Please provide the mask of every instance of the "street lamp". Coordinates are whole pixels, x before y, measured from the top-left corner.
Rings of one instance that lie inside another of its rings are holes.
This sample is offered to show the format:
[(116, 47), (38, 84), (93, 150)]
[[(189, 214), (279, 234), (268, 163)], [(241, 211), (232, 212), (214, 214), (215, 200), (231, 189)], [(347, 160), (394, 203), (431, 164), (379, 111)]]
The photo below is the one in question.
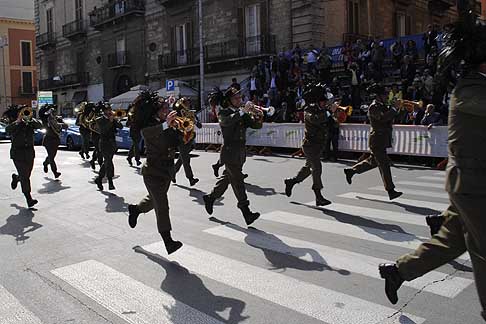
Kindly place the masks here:
[[(5, 55), (5, 47), (8, 46), (8, 40), (7, 36), (0, 36), (0, 47), (2, 50), (2, 61), (3, 79), (4, 89), (5, 105), (5, 109), (8, 105), (7, 94), (7, 85), (6, 74)], [(0, 102), (1, 104), (1, 99)]]

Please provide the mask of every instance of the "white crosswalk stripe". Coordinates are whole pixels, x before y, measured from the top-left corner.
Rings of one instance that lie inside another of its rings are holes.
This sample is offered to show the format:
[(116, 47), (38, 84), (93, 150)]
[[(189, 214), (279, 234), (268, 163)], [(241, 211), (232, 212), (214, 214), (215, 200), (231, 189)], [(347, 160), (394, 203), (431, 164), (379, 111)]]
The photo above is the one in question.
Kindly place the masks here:
[[(336, 324), (351, 323), (355, 324), (374, 323), (379, 323), (385, 320), (391, 315), (395, 313), (393, 309), (361, 299), (312, 284), (306, 283), (290, 277), (254, 266), (200, 249), (185, 244), (183, 253), (177, 253), (169, 257), (170, 261), (175, 261), (189, 270), (198, 274), (287, 308), (330, 324)], [(406, 314), (400, 314), (388, 323), (403, 323), (406, 317), (410, 323), (423, 323), (426, 319)], [(161, 242), (142, 247), (152, 253), (165, 255), (165, 248)]]
[(42, 324), (42, 321), (26, 308), (10, 293), (2, 286), (0, 284), (0, 324)]
[(185, 304), (175, 300), (172, 296), (149, 287), (103, 264), (93, 260), (92, 260), (53, 270), (52, 273), (127, 322), (134, 324), (163, 323), (185, 324), (190, 323), (213, 324), (220, 324), (221, 322)]
[[(405, 194), (407, 194), (417, 196), (436, 198), (448, 199), (448, 194), (445, 192), (439, 192), (431, 191), (419, 190), (404, 188), (397, 189)], [(373, 187), (369, 188), (369, 190), (378, 191), (383, 191), (383, 187), (381, 186), (376, 186), (378, 187)]]
[(433, 202), (419, 200), (415, 200), (403, 198), (399, 198), (392, 201), (386, 196), (368, 194), (353, 192), (342, 194), (337, 197), (359, 200), (368, 201), (374, 201), (387, 203), (391, 205), (409, 205), (407, 207), (417, 207), (431, 209), (430, 213), (434, 213), (434, 211), (441, 212), (448, 208), (448, 204)]
[(409, 181), (400, 181), (396, 183), (399, 185), (405, 185), (412, 186), (425, 187), (441, 189), (444, 189), (444, 184), (434, 183), (427, 182)]
[[(355, 273), (375, 278), (380, 278), (377, 269), (377, 265), (381, 263), (390, 263), (390, 261), (348, 251), (291, 238), (285, 236), (269, 234), (261, 231), (241, 228), (240, 226), (230, 224), (230, 225), (214, 227), (203, 232), (227, 239), (243, 243), (260, 248), (266, 249), (292, 256), (306, 261), (318, 263), (332, 268), (336, 271), (346, 270)], [(420, 278), (410, 282), (405, 282), (404, 285), (418, 289), (425, 287), (424, 290), (438, 295), (450, 298), (454, 298), (463, 290), (472, 284), (472, 280), (456, 277), (448, 278), (447, 274), (433, 271)]]

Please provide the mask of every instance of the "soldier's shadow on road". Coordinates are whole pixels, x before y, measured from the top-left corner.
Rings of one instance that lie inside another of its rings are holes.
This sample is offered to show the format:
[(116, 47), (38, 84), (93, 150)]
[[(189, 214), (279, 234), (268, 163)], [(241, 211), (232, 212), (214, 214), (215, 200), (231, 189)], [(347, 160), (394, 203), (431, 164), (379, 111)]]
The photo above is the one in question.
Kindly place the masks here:
[(247, 192), (252, 193), (258, 196), (267, 196), (276, 195), (277, 193), (274, 188), (265, 187), (261, 187), (257, 185), (245, 182), (245, 185)]
[[(205, 205), (203, 198), (203, 197), (206, 193), (196, 188), (193, 188), (182, 185), (177, 184), (173, 184), (173, 186), (189, 191), (189, 196), (194, 198), (193, 201), (200, 205)], [(224, 204), (220, 202), (225, 198), (221, 196), (221, 198), (215, 201), (214, 206), (221, 206)]]
[[(201, 278), (176, 262), (172, 262), (157, 254), (152, 253), (139, 246), (132, 248), (137, 253), (145, 255), (148, 259), (160, 265), (165, 270), (166, 275), (161, 285), (161, 289), (165, 292), (169, 294), (175, 299), (175, 303), (171, 307), (163, 306), (169, 314), (174, 314), (174, 323), (181, 323), (181, 313), (186, 310), (186, 305), (190, 306), (197, 310), (206, 314), (223, 323), (236, 324), (242, 322), (250, 317), (242, 315), (246, 305), (244, 301), (238, 299), (215, 295), (204, 284)], [(226, 319), (217, 313), (227, 310), (229, 308), (229, 318)]]
[[(229, 222), (222, 221), (214, 217), (210, 217), (210, 221), (220, 224), (238, 232), (245, 234), (245, 243), (254, 248), (260, 249), (271, 266), (270, 270), (276, 270), (284, 273), (288, 268), (304, 271), (334, 271), (342, 275), (350, 275), (350, 272), (344, 269), (339, 269), (329, 266), (323, 257), (315, 250), (310, 248), (294, 247), (287, 244), (274, 235), (258, 229), (251, 227), (247, 229)], [(311, 261), (300, 259), (308, 255), (311, 259)]]
[(433, 209), (425, 207), (420, 207), (406, 204), (394, 201), (388, 201), (390, 202), (379, 200), (366, 198), (359, 196), (355, 196), (359, 200), (363, 200), (372, 202), (376, 202), (390, 205), (394, 205), (402, 208), (409, 212), (421, 215), (426, 215), (424, 216), (431, 215), (439, 214), (443, 211), (440, 211)]
[(48, 182), (43, 183), (42, 185), (44, 188), (38, 190), (38, 193), (43, 194), (50, 194), (55, 193), (71, 188), (70, 186), (63, 186), (61, 180), (56, 179), (51, 179), (47, 177), (43, 178)]
[(16, 208), (19, 213), (9, 216), (6, 221), (6, 224), (0, 227), (0, 235), (8, 235), (13, 236), (18, 243), (24, 243), (30, 237), (25, 234), (33, 232), (38, 229), (44, 226), (33, 221), (34, 214), (32, 209), (24, 208), (16, 204), (12, 204), (9, 206)]
[(104, 191), (100, 192), (107, 197), (105, 199), (106, 204), (105, 211), (109, 213), (127, 212), (127, 203), (126, 203), (124, 198), (112, 193)]
[[(320, 211), (324, 214), (333, 217), (339, 222), (356, 226), (368, 233), (379, 237), (385, 240), (401, 242), (417, 240), (419, 239), (414, 234), (408, 233), (399, 226), (394, 224), (383, 224), (369, 219), (354, 215), (336, 211), (327, 209), (323, 207), (312, 206), (297, 202), (291, 202), (292, 204), (309, 208)], [(398, 233), (406, 235), (390, 235), (390, 232)]]

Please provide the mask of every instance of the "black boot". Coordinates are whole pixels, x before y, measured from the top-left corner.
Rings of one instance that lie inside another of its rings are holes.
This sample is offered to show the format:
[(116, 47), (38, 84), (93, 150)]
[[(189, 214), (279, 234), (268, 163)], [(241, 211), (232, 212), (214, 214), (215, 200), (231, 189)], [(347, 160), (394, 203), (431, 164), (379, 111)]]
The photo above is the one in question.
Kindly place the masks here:
[(48, 166), (49, 164), (44, 161), (43, 164), (43, 169), (44, 173), (48, 173)]
[(190, 185), (191, 187), (198, 183), (199, 181), (199, 179), (197, 178), (191, 178), (193, 179), (189, 179)]
[(204, 195), (203, 198), (205, 204), (205, 208), (208, 214), (212, 216), (214, 203), (215, 200), (209, 195)]
[(348, 169), (344, 169), (344, 172), (346, 176), (346, 181), (349, 183), (347, 184), (352, 184), (352, 177), (354, 176), (355, 172), (353, 169), (347, 168)]
[(404, 193), (396, 191), (394, 189), (389, 191), (388, 190), (389, 200), (393, 200), (401, 196)]
[(292, 193), (293, 186), (297, 183), (294, 180), (289, 178), (284, 180), (285, 186), (285, 195), (286, 193), (287, 197), (291, 197)]
[(438, 233), (445, 220), (444, 216), (440, 215), (432, 215), (426, 217), (426, 222), (430, 229), (431, 236), (433, 236)]
[(83, 160), (84, 158), (85, 160), (85, 156), (83, 151), (80, 151), (79, 154)]
[(91, 168), (94, 170), (95, 170), (95, 161), (93, 160), (91, 160), (90, 163)]
[(38, 203), (38, 200), (32, 198), (30, 193), (24, 194), (25, 197), (27, 202), (28, 207), (31, 208)]
[(176, 184), (176, 177), (175, 176), (171, 179), (172, 183)]
[(129, 157), (127, 157), (127, 160), (130, 167), (132, 167), (133, 166), (132, 159)]
[(108, 178), (109, 186), (109, 190), (115, 190), (115, 186), (114, 185), (113, 180), (112, 178)]
[(214, 175), (216, 176), (214, 177), (219, 177), (219, 166), (218, 164), (214, 164), (212, 166)]
[(136, 160), (136, 165), (139, 166), (143, 163), (139, 160)]
[(250, 225), (256, 220), (260, 217), (260, 213), (256, 212), (255, 213), (251, 212), (248, 206), (243, 206), (245, 207), (240, 207), (240, 209), (242, 213), (246, 223), (248, 226)]
[(56, 180), (57, 179), (61, 176), (61, 173), (56, 171), (54, 174)]
[(332, 202), (324, 198), (321, 193), (321, 190), (314, 190), (315, 195), (316, 199), (316, 206), (323, 206), (330, 205)]
[(243, 174), (243, 179), (244, 179), (248, 178), (248, 174)]
[(385, 293), (389, 300), (393, 304), (397, 304), (398, 300), (397, 292), (400, 287), (404, 281), (401, 277), (398, 270), (396, 264), (379, 264), (379, 270), (381, 278), (385, 279)]
[(19, 180), (19, 176), (15, 174), (12, 174), (12, 178), (11, 185), (12, 190), (15, 190), (17, 188)]
[(102, 179), (100, 177), (96, 177), (94, 181), (98, 188), (98, 190), (103, 191), (104, 187), (103, 189)]
[(164, 242), (167, 252), (169, 255), (173, 253), (179, 249), (183, 246), (182, 242), (178, 241), (174, 241), (171, 236), (170, 231), (166, 232), (160, 233)]
[(86, 159), (90, 159), (90, 156), (88, 152), (86, 152), (85, 155)]
[(129, 216), (128, 221), (129, 225), (131, 228), (135, 228), (137, 224), (137, 220), (140, 213), (140, 212), (138, 209), (137, 205), (129, 205), (128, 208)]

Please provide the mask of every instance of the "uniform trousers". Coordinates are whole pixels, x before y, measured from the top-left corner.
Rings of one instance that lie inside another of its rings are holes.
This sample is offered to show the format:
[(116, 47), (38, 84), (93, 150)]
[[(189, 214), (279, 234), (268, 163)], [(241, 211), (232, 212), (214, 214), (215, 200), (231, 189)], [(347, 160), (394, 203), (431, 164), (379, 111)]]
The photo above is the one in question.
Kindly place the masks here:
[(438, 234), (434, 235), (429, 241), (422, 244), (412, 253), (405, 255), (398, 259), (397, 264), (398, 269), (401, 276), (405, 281), (410, 281), (423, 275), (455, 259), (467, 251), (470, 255), (477, 289), (481, 305), (483, 310), (482, 315), (486, 321), (486, 237), (484, 234), (486, 231), (486, 219), (482, 207), (482, 202), (486, 199), (486, 195), (463, 194), (449, 193), (450, 205), (447, 210), (443, 213), (445, 220)]
[(82, 139), (82, 143), (80, 152), (84, 154), (89, 154), (90, 142), (90, 131), (82, 127), (80, 127), (80, 134)]
[(99, 176), (102, 180), (105, 176), (109, 179), (112, 179), (114, 176), (114, 167), (113, 158), (116, 151), (117, 150), (111, 147), (112, 146), (106, 147), (106, 148), (101, 145), (100, 146), (102, 157), (102, 162), (103, 160), (101, 167), (99, 171)]
[(133, 135), (132, 137), (131, 135), (132, 142), (131, 147), (128, 153), (128, 159), (136, 158), (135, 159), (136, 161), (140, 161), (140, 145), (141, 139), (142, 139), (140, 135)]
[(143, 178), (148, 194), (137, 206), (138, 210), (142, 213), (146, 213), (154, 209), (156, 214), (158, 232), (161, 234), (172, 230), (169, 213), (169, 206), (167, 193), (170, 187), (171, 179), (164, 177), (149, 175), (144, 175)]
[(57, 173), (57, 164), (56, 166), (55, 158), (57, 154), (60, 141), (59, 139), (47, 139), (49, 140), (44, 140), (43, 144), (46, 149), (48, 155), (43, 163), (45, 165), (50, 165), (51, 169), (51, 170), (54, 174)]
[(300, 183), (302, 182), (312, 174), (313, 183), (312, 188), (314, 190), (321, 190), (323, 187), (321, 176), (322, 178), (322, 165), (320, 160), (323, 150), (323, 145), (319, 144), (312, 145), (303, 145), (303, 151), (306, 158), (306, 162), (304, 166), (300, 170), (296, 176), (292, 179), (296, 183)]
[(100, 166), (103, 164), (103, 157), (100, 150), (99, 138), (100, 138), (98, 134), (94, 133), (91, 134), (91, 139), (93, 143), (94, 147), (94, 149), (91, 160), (92, 162), (97, 161)]
[(190, 162), (190, 152), (192, 151), (193, 147), (193, 141), (190, 141), (190, 142), (186, 144), (182, 144), (178, 146), (179, 154), (178, 159), (175, 164), (175, 173), (177, 174), (182, 166), (183, 166), (186, 178), (188, 179), (192, 179), (195, 177), (194, 176)]
[(237, 199), (238, 203), (237, 205), (240, 209), (247, 206), (250, 204), (247, 196), (245, 187), (244, 178), (242, 171), (243, 164), (236, 164), (224, 163), (225, 169), (222, 174), (218, 179), (215, 186), (209, 196), (213, 199), (217, 199), (223, 196), (229, 185), (231, 184), (234, 193)]
[(25, 196), (31, 193), (31, 186), (30, 177), (33, 169), (34, 163), (34, 158), (32, 155), (32, 159), (21, 160), (17, 159), (13, 159), (14, 164), (17, 170), (18, 175), (22, 190)]
[(364, 173), (377, 167), (380, 168), (379, 169), (384, 186), (387, 191), (392, 191), (395, 187), (392, 179), (391, 170), (391, 163), (386, 151), (386, 147), (370, 147), (371, 153), (369, 157), (360, 162), (356, 164), (352, 167), (355, 173), (359, 174)]

